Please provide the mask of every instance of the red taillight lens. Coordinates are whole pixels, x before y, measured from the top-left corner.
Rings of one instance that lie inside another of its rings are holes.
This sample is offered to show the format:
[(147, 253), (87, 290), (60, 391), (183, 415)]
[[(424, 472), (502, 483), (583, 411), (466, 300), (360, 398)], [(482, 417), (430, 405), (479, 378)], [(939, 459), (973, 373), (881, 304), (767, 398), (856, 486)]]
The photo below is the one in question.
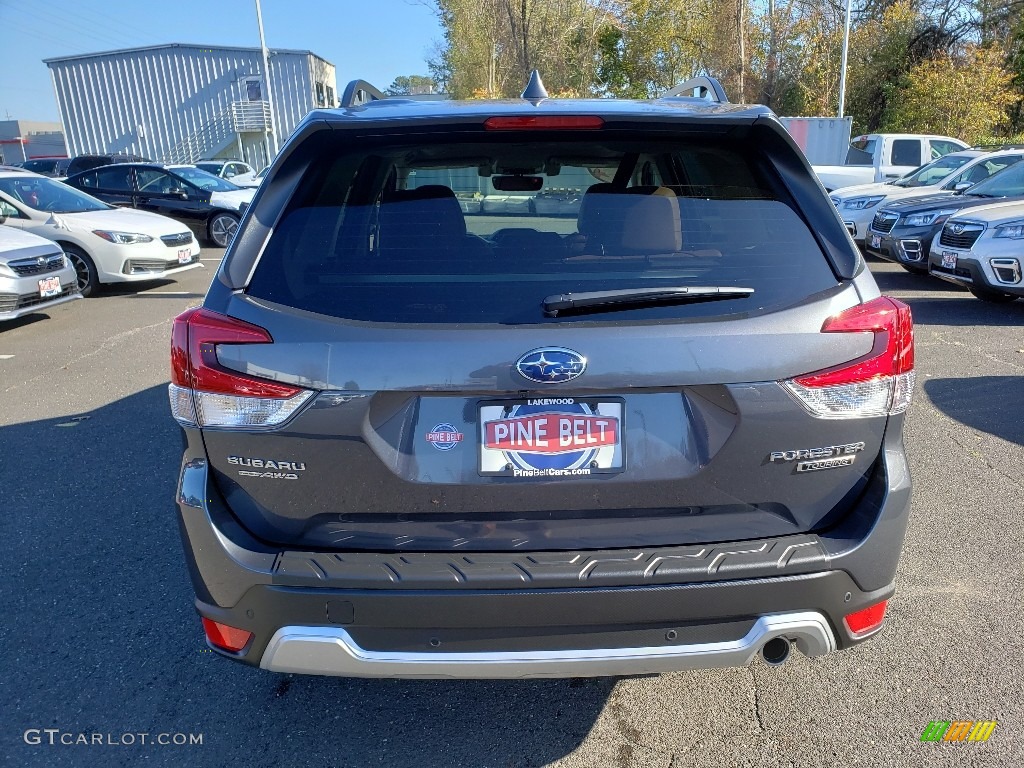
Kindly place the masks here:
[(859, 637), (879, 629), (884, 620), (888, 601), (883, 601), (872, 606), (847, 615), (843, 620), (852, 635)]
[(172, 380), (175, 384), (204, 391), (255, 397), (286, 398), (299, 393), (302, 389), (246, 376), (220, 366), (216, 354), (216, 344), (273, 343), (273, 338), (264, 328), (201, 308), (189, 310), (175, 318), (172, 330)]
[(825, 333), (873, 333), (873, 346), (869, 353), (853, 361), (797, 377), (784, 383), (811, 414), (824, 418), (852, 418), (895, 414), (906, 410), (910, 403), (914, 380), (914, 346), (911, 310), (906, 304), (888, 297), (880, 297), (865, 304), (853, 307), (827, 320), (821, 330)]
[(187, 311), (176, 318), (172, 326), (170, 403), (173, 415), (184, 426), (213, 426), (229, 428), (256, 428), (277, 426), (287, 419), (313, 395), (310, 390), (253, 377), (228, 369), (219, 363), (216, 350), (218, 344), (273, 343), (271, 335), (263, 328), (222, 314), (200, 308)]
[(253, 636), (251, 632), (233, 627), (202, 617), (202, 622), (205, 634), (210, 643), (219, 648), (233, 653), (241, 651), (249, 642)]
[(872, 332), (876, 335), (873, 349), (863, 358), (831, 369), (795, 378), (796, 382), (810, 387), (869, 380), (877, 376), (892, 376), (912, 371), (914, 367), (914, 348), (911, 310), (909, 306), (895, 299), (883, 296), (865, 304), (851, 308), (827, 320), (821, 331), (827, 333)]
[(604, 119), (598, 116), (498, 116), (487, 118), (484, 122), (485, 130), (538, 130), (599, 129), (604, 126)]

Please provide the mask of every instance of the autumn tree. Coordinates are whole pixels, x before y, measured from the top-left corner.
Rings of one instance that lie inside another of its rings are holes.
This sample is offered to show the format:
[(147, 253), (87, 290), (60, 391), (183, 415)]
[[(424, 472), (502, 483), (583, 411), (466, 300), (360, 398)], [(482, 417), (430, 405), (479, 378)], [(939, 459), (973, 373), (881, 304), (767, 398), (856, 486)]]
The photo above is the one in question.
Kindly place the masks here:
[(445, 38), (429, 65), (433, 76), (446, 87), (447, 92), (457, 97), (508, 97), (520, 94), (534, 68), (539, 70), (550, 93), (567, 96), (594, 95), (597, 90), (598, 41), (606, 23), (606, 15), (598, 4), (585, 0), (436, 0), (437, 13)]
[(1007, 121), (1007, 108), (1018, 99), (1011, 87), (1013, 76), (1003, 66), (1003, 53), (995, 47), (970, 47), (962, 54), (952, 54), (927, 60), (914, 67), (905, 78), (901, 88), (899, 109), (889, 109), (887, 127), (895, 131), (925, 132), (961, 138), (971, 143), (996, 133)]

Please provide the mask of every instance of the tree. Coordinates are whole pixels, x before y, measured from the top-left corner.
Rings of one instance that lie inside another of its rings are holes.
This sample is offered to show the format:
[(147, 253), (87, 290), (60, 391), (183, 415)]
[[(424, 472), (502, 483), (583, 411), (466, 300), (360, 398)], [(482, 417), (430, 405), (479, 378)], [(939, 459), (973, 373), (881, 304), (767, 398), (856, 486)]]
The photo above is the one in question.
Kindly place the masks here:
[(390, 96), (425, 94), (436, 93), (436, 84), (433, 78), (423, 75), (410, 75), (408, 76), (398, 76), (386, 90), (385, 93)]
[(916, 10), (912, 0), (899, 0), (887, 7), (880, 18), (867, 20), (851, 31), (847, 97), (848, 113), (854, 117), (854, 129), (855, 133), (875, 131), (882, 128), (890, 98), (895, 96), (902, 79), (915, 63), (911, 54), (912, 43), (926, 24), (924, 17)]
[(606, 25), (607, 15), (599, 4), (586, 0), (436, 0), (438, 18), (444, 33), (444, 40), (429, 64), (432, 74), (445, 85), (447, 91), (457, 98), (517, 96), (526, 84), (533, 69), (539, 69), (550, 94), (566, 96), (594, 95), (597, 91), (597, 72), (599, 40)]
[(888, 113), (887, 127), (897, 131), (927, 132), (956, 137), (972, 143), (997, 133), (1007, 121), (1007, 108), (1016, 102), (1018, 98), (1011, 87), (1013, 75), (1004, 68), (1002, 51), (994, 47), (970, 47), (962, 55), (952, 54), (924, 61), (909, 72), (900, 90), (900, 107)]

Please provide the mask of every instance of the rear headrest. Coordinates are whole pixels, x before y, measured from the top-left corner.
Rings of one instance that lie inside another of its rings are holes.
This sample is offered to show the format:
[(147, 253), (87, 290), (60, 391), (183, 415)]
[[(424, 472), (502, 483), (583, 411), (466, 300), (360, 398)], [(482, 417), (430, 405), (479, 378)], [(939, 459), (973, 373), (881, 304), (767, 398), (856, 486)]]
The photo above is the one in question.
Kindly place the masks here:
[(391, 236), (431, 239), (440, 238), (458, 238), (466, 235), (465, 219), (454, 192), (448, 187), (441, 185), (426, 185), (415, 189), (396, 191), (388, 194), (382, 201), (381, 212), (381, 244), (387, 246), (386, 237)]
[(618, 189), (608, 182), (591, 185), (582, 199), (576, 227), (580, 233), (600, 240), (605, 247), (627, 252), (674, 252), (682, 248), (680, 211), (675, 193), (667, 187), (641, 186)]
[(622, 233), (621, 245), (627, 250), (654, 253), (676, 252), (682, 249), (681, 220), (679, 206), (675, 193), (663, 186), (646, 193), (638, 192), (636, 199), (627, 201)]
[(604, 232), (609, 221), (615, 218), (614, 213), (616, 206), (615, 198), (610, 198), (605, 195), (616, 193), (615, 189), (611, 183), (597, 183), (589, 187), (581, 200), (580, 207), (577, 217), (577, 232), (586, 235), (594, 235)]

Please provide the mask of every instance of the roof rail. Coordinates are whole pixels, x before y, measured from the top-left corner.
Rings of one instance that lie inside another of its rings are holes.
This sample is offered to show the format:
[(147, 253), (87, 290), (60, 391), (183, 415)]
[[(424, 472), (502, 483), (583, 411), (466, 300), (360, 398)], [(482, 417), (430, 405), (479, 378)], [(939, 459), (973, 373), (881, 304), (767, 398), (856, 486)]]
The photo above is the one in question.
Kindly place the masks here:
[(717, 79), (706, 76), (699, 76), (679, 84), (663, 94), (660, 98), (680, 97), (693, 97), (707, 99), (719, 103), (730, 103), (722, 86)]
[(360, 106), (373, 101), (385, 99), (386, 95), (368, 82), (361, 80), (353, 80), (348, 83), (341, 97), (340, 106), (344, 108)]

